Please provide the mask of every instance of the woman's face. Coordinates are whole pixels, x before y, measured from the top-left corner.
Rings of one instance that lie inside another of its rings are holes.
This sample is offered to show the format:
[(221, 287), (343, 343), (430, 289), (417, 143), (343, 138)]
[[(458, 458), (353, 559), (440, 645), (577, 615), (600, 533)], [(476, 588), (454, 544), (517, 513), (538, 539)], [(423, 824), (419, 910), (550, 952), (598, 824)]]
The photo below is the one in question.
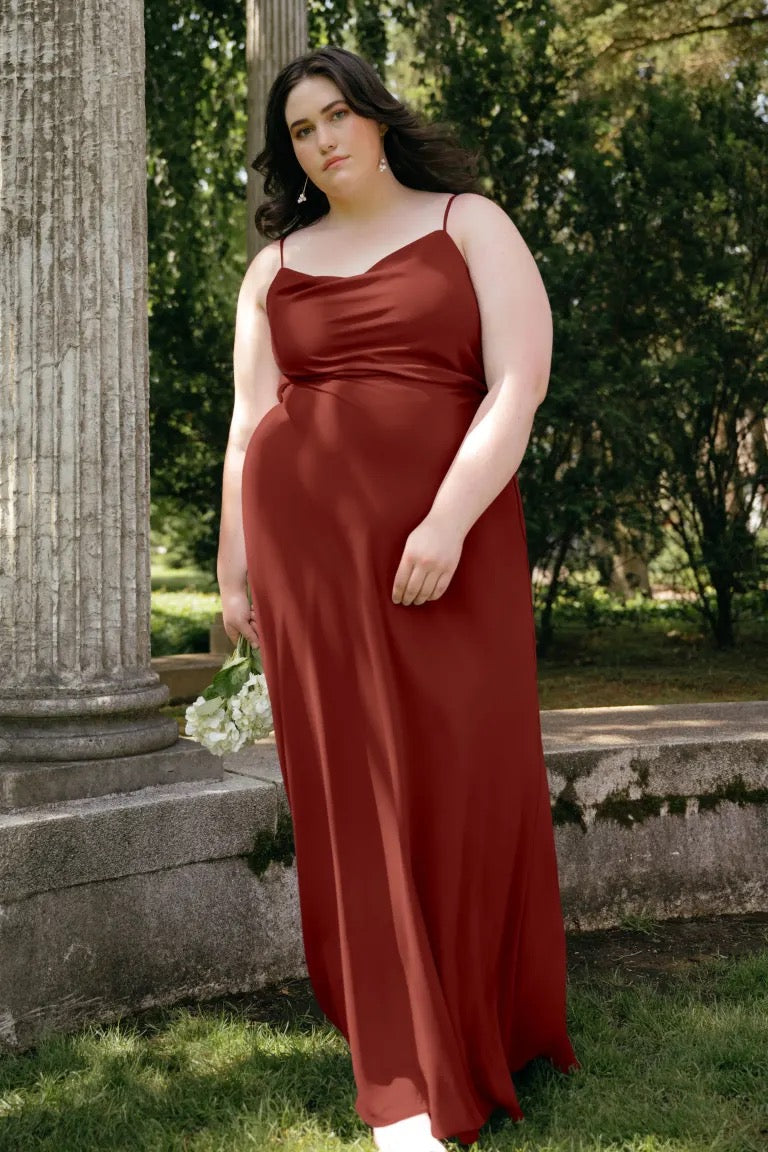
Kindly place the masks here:
[[(349, 195), (376, 170), (383, 150), (379, 125), (375, 120), (358, 115), (351, 108), (334, 82), (325, 76), (313, 76), (302, 79), (291, 90), (285, 103), (285, 117), (297, 159), (309, 179), (331, 199)], [(337, 162), (324, 166), (338, 157)]]

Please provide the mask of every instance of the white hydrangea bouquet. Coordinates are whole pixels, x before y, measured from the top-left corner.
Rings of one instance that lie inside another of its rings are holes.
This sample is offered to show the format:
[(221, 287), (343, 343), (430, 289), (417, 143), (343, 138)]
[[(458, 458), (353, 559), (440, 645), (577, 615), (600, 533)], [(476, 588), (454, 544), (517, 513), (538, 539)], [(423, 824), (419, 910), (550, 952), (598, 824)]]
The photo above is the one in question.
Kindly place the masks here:
[(235, 649), (215, 675), (212, 682), (186, 711), (186, 734), (199, 742), (218, 757), (238, 750), (245, 744), (271, 734), (273, 727), (272, 711), (265, 678), (257, 650), (240, 634)]

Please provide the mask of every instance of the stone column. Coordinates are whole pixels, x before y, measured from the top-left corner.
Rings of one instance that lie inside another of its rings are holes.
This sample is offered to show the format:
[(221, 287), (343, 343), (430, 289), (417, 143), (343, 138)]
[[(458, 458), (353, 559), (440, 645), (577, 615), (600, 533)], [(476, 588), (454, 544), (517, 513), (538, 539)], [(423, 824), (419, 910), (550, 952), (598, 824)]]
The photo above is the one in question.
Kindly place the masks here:
[(73, 797), (123, 791), (161, 781), (222, 774), (202, 748), (178, 737), (177, 721), (157, 712), (169, 694), (150, 664), (150, 594), (147, 303), (143, 5), (141, 0), (4, 0), (0, 8), (0, 714), (0, 809)]
[(303, 0), (247, 0), (246, 56), (248, 75), (247, 180), (247, 252), (249, 261), (266, 241), (256, 231), (253, 219), (254, 213), (263, 196), (262, 178), (250, 165), (264, 145), (264, 120), (268, 92), (277, 73), (293, 59), (308, 50), (307, 35), (306, 5)]

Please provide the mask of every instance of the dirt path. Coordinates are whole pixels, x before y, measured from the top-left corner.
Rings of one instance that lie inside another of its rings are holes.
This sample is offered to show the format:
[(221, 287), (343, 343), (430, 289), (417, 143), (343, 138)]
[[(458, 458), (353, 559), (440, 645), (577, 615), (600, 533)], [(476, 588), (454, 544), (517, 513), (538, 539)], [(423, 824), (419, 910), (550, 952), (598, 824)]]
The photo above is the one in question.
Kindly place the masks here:
[(583, 977), (598, 977), (603, 973), (620, 969), (623, 977), (629, 983), (649, 977), (664, 980), (686, 972), (708, 958), (740, 956), (768, 950), (768, 911), (751, 914), (703, 917), (644, 923), (635, 928), (619, 928), (583, 933), (569, 933), (567, 938), (569, 976), (575, 981)]

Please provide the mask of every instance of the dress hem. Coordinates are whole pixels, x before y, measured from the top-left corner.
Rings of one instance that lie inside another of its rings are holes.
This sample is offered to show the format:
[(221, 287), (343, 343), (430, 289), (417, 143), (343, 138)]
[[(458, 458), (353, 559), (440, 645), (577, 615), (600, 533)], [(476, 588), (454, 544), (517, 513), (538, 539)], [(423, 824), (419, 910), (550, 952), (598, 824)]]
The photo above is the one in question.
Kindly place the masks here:
[[(457, 1130), (456, 1123), (443, 1128), (432, 1119), (432, 1136), (438, 1140), (451, 1139), (469, 1147), (479, 1139), (481, 1129), (486, 1125), (495, 1111), (502, 1109), (515, 1124), (525, 1119), (525, 1115), (519, 1105), (511, 1106), (494, 1103), (484, 1113), (480, 1113), (470, 1121), (473, 1127)], [(567, 1059), (548, 1055), (542, 1051), (538, 1057), (548, 1060), (555, 1069), (566, 1075), (579, 1070), (582, 1066), (574, 1054)], [(522, 1064), (511, 1070), (511, 1074), (524, 1068), (531, 1060), (527, 1060)], [(369, 1127), (376, 1126), (363, 1116), (360, 1116)], [(425, 1102), (423, 1110), (429, 1111), (428, 1106)], [(412, 1109), (406, 1114), (409, 1116), (414, 1114)], [(398, 1120), (392, 1120), (385, 1123), (394, 1123)]]
[[(509, 1107), (504, 1105), (494, 1104), (487, 1111), (484, 1117), (479, 1117), (475, 1127), (456, 1132), (455, 1125), (449, 1130), (436, 1130), (433, 1123), (433, 1137), (438, 1140), (453, 1139), (464, 1145), (470, 1146), (479, 1139), (481, 1129), (487, 1124), (490, 1118), (499, 1108), (503, 1108), (507, 1115), (514, 1123), (518, 1123), (524, 1119), (525, 1115), (519, 1106)], [(575, 1055), (567, 1061), (540, 1053), (541, 1058), (547, 1059), (553, 1067), (564, 1074), (569, 1074), (580, 1069), (581, 1065)], [(527, 1061), (514, 1071), (519, 1071), (531, 1061)]]

